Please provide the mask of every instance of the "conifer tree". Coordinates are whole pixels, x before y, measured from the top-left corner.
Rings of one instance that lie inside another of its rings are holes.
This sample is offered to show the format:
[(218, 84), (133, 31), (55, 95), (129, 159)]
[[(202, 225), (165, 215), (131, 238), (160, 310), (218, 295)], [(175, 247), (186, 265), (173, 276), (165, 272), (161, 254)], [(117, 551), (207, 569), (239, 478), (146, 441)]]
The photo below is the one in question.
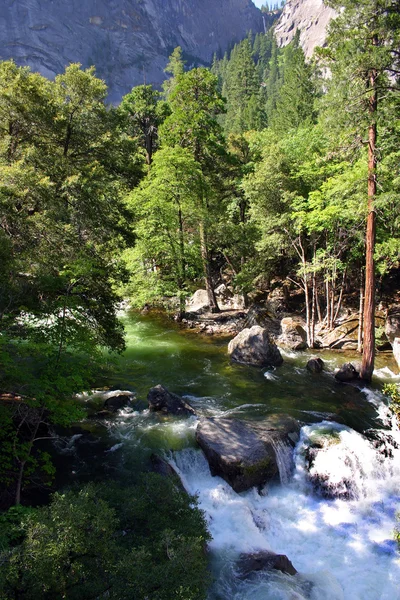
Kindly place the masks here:
[(365, 298), (364, 309), (363, 354), (361, 376), (365, 380), (371, 380), (374, 367), (375, 343), (375, 272), (374, 259), (376, 228), (376, 201), (378, 192), (379, 166), (382, 155), (378, 146), (379, 141), (378, 132), (382, 124), (381, 118), (384, 114), (387, 120), (387, 110), (390, 104), (398, 105), (398, 101), (394, 97), (399, 91), (398, 83), (400, 71), (400, 14), (397, 0), (327, 0), (328, 4), (340, 12), (340, 16), (331, 23), (328, 41), (328, 48), (320, 53), (327, 59), (332, 74), (329, 97), (331, 108), (331, 120), (334, 128), (340, 125), (353, 148), (364, 143), (368, 149), (368, 183), (367, 187), (368, 211), (366, 238)]

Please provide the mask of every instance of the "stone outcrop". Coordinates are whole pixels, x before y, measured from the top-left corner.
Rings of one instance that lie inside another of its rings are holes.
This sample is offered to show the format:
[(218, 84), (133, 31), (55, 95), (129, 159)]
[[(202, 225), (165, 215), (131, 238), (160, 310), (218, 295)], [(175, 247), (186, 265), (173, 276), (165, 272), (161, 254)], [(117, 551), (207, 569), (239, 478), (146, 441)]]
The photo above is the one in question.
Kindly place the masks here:
[(400, 306), (396, 305), (391, 307), (388, 309), (385, 324), (385, 333), (389, 341), (393, 344), (395, 338), (400, 338)]
[(27, 0), (22, 1), (4, 0), (0, 3), (0, 59), (14, 58), (19, 65), (27, 65), (51, 79), (71, 62), (80, 62), (85, 67), (95, 64), (99, 76), (105, 80), (110, 89), (110, 100), (116, 102), (135, 85), (146, 83), (161, 84), (165, 77), (164, 70), (168, 57), (175, 46), (181, 46), (188, 65), (210, 63), (214, 52), (224, 52), (232, 42), (242, 40), (250, 29), (253, 33), (264, 31), (261, 11), (249, 0), (112, 0), (63, 1)]
[(331, 19), (338, 15), (332, 8), (325, 5), (323, 0), (288, 0), (285, 5), (281, 16), (275, 29), (275, 35), (279, 46), (284, 46), (290, 43), (293, 39), (298, 28), (300, 32), (300, 44), (305, 54), (308, 59), (313, 53), (315, 47), (324, 45), (327, 33), (327, 28)]
[(201, 419), (196, 431), (196, 439), (208, 460), (210, 468), (212, 474), (220, 476), (227, 481), (236, 492), (242, 492), (254, 486), (261, 486), (271, 479), (276, 478), (280, 475), (280, 470), (292, 466), (279, 464), (283, 454), (280, 450), (284, 447), (290, 450), (286, 455), (291, 461), (291, 449), (298, 437), (299, 426), (295, 420), (287, 416), (271, 415), (267, 420), (255, 423), (223, 418), (209, 418)]
[(394, 339), (392, 345), (393, 350), (393, 354), (399, 368), (400, 370), (400, 337)]
[(307, 335), (302, 322), (298, 319), (291, 317), (286, 317), (281, 320), (281, 334), (278, 339), (278, 343), (283, 345), (292, 350), (302, 350), (307, 348)]
[(247, 328), (241, 331), (228, 345), (228, 351), (232, 360), (241, 363), (256, 366), (278, 366), (282, 364), (283, 360), (278, 348), (270, 336), (267, 330), (259, 326), (254, 326), (249, 329)]
[(281, 555), (265, 550), (247, 554), (241, 554), (237, 563), (237, 570), (240, 578), (245, 579), (249, 577), (253, 574), (262, 571), (278, 570), (289, 575), (296, 575), (297, 571), (286, 555)]
[(192, 406), (179, 396), (176, 394), (169, 392), (166, 388), (161, 385), (157, 385), (149, 390), (147, 397), (149, 408), (151, 412), (161, 412), (164, 414), (184, 416), (194, 416), (196, 413)]

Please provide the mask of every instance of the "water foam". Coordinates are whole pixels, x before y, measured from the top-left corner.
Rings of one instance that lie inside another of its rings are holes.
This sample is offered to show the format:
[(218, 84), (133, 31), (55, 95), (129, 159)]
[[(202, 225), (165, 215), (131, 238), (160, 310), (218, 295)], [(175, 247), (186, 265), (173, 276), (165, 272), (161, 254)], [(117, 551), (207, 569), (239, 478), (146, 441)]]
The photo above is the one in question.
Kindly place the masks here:
[[(174, 454), (173, 463), (182, 478), (183, 484), (190, 493), (198, 495), (200, 507), (205, 511), (212, 536), (211, 550), (220, 564), (217, 581), (209, 597), (242, 600), (268, 599), (293, 600), (400, 600), (400, 562), (393, 537), (396, 510), (400, 504), (400, 452), (394, 448), (393, 460), (383, 459), (367, 439), (345, 426), (326, 422), (303, 428), (300, 441), (296, 449), (294, 474), (287, 485), (271, 487), (260, 494), (254, 489), (242, 494), (236, 494), (225, 481), (218, 477), (212, 477), (205, 459), (200, 451), (187, 449)], [(328, 427), (337, 438), (331, 456), (323, 454), (318, 467), (332, 479), (332, 484), (348, 468), (355, 483), (357, 492), (351, 500), (327, 500), (314, 493), (309, 481), (305, 451)], [(234, 575), (234, 565), (239, 553), (255, 551), (261, 549), (286, 554), (300, 573), (293, 578), (282, 574), (260, 575), (249, 581), (240, 581)]]

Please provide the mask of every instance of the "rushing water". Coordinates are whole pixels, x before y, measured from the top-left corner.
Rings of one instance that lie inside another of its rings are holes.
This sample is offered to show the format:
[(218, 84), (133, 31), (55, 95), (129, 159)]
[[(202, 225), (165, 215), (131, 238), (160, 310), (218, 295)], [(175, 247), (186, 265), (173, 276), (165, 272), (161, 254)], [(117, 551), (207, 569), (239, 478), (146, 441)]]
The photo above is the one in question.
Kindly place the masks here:
[[(136, 391), (138, 402), (101, 426), (106, 430), (105, 447), (99, 453), (123, 476), (132, 476), (154, 450), (163, 451), (179, 473), (187, 490), (198, 495), (200, 506), (205, 512), (213, 539), (210, 546), (215, 583), (210, 591), (210, 600), (400, 600), (400, 561), (394, 538), (397, 511), (400, 505), (400, 434), (392, 424), (383, 398), (377, 388), (361, 390), (335, 382), (333, 375), (335, 361), (344, 363), (345, 357), (323, 354), (328, 372), (318, 375), (309, 374), (305, 367), (310, 353), (285, 353), (283, 366), (275, 370), (256, 369), (229, 363), (225, 341), (216, 341), (191, 332), (183, 332), (176, 326), (161, 319), (135, 317), (126, 320), (129, 347), (118, 363), (109, 386)], [(276, 448), (281, 481), (259, 492), (254, 489), (238, 495), (220, 478), (211, 476), (207, 463), (194, 441), (196, 418), (179, 420), (151, 414), (144, 408), (148, 388), (159, 383), (187, 398), (200, 415), (262, 420), (266, 415), (277, 412), (290, 414), (303, 423), (300, 440), (294, 451), (283, 444)], [(236, 577), (235, 564), (240, 553), (263, 549), (286, 554), (299, 572), (295, 577), (275, 572), (244, 580)], [(387, 458), (361, 432), (376, 427), (390, 430), (390, 438), (382, 436)], [(323, 482), (322, 490), (336, 491), (340, 498), (330, 499), (317, 494), (312, 484), (313, 478)], [(396, 380), (393, 371), (383, 362), (377, 372), (381, 380)], [(309, 449), (322, 439), (318, 452), (310, 463)]]

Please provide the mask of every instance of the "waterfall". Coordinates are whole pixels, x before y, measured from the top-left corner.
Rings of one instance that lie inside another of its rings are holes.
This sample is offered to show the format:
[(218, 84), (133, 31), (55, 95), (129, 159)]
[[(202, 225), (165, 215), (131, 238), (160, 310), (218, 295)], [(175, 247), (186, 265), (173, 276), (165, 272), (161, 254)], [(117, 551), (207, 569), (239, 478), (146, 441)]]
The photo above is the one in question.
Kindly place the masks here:
[[(289, 447), (274, 443), (283, 485), (269, 486), (262, 494), (253, 489), (237, 495), (222, 478), (211, 476), (207, 462), (199, 450), (187, 449), (174, 453), (170, 459), (189, 493), (197, 495), (200, 508), (205, 512), (212, 537), (210, 548), (216, 582), (210, 591), (209, 600), (262, 600), (266, 598), (284, 600), (400, 600), (400, 562), (394, 536), (395, 516), (400, 506), (400, 452), (393, 431), (382, 433), (373, 442), (348, 427), (331, 422), (323, 422), (302, 428), (300, 440), (294, 451), (294, 469), (291, 477)], [(293, 577), (279, 573), (260, 573), (244, 581), (236, 576), (238, 554), (266, 550), (287, 555), (299, 573)], [(333, 500), (315, 492), (309, 470), (321, 477), (331, 491), (345, 491)], [(307, 453), (310, 448), (318, 451), (311, 462)], [(380, 440), (383, 435), (385, 452), (381, 452)]]
[(272, 446), (274, 450), (279, 471), (280, 481), (283, 486), (288, 483), (290, 479), (292, 472), (294, 464), (293, 459), (293, 449), (291, 445), (286, 441), (278, 439), (272, 441)]

